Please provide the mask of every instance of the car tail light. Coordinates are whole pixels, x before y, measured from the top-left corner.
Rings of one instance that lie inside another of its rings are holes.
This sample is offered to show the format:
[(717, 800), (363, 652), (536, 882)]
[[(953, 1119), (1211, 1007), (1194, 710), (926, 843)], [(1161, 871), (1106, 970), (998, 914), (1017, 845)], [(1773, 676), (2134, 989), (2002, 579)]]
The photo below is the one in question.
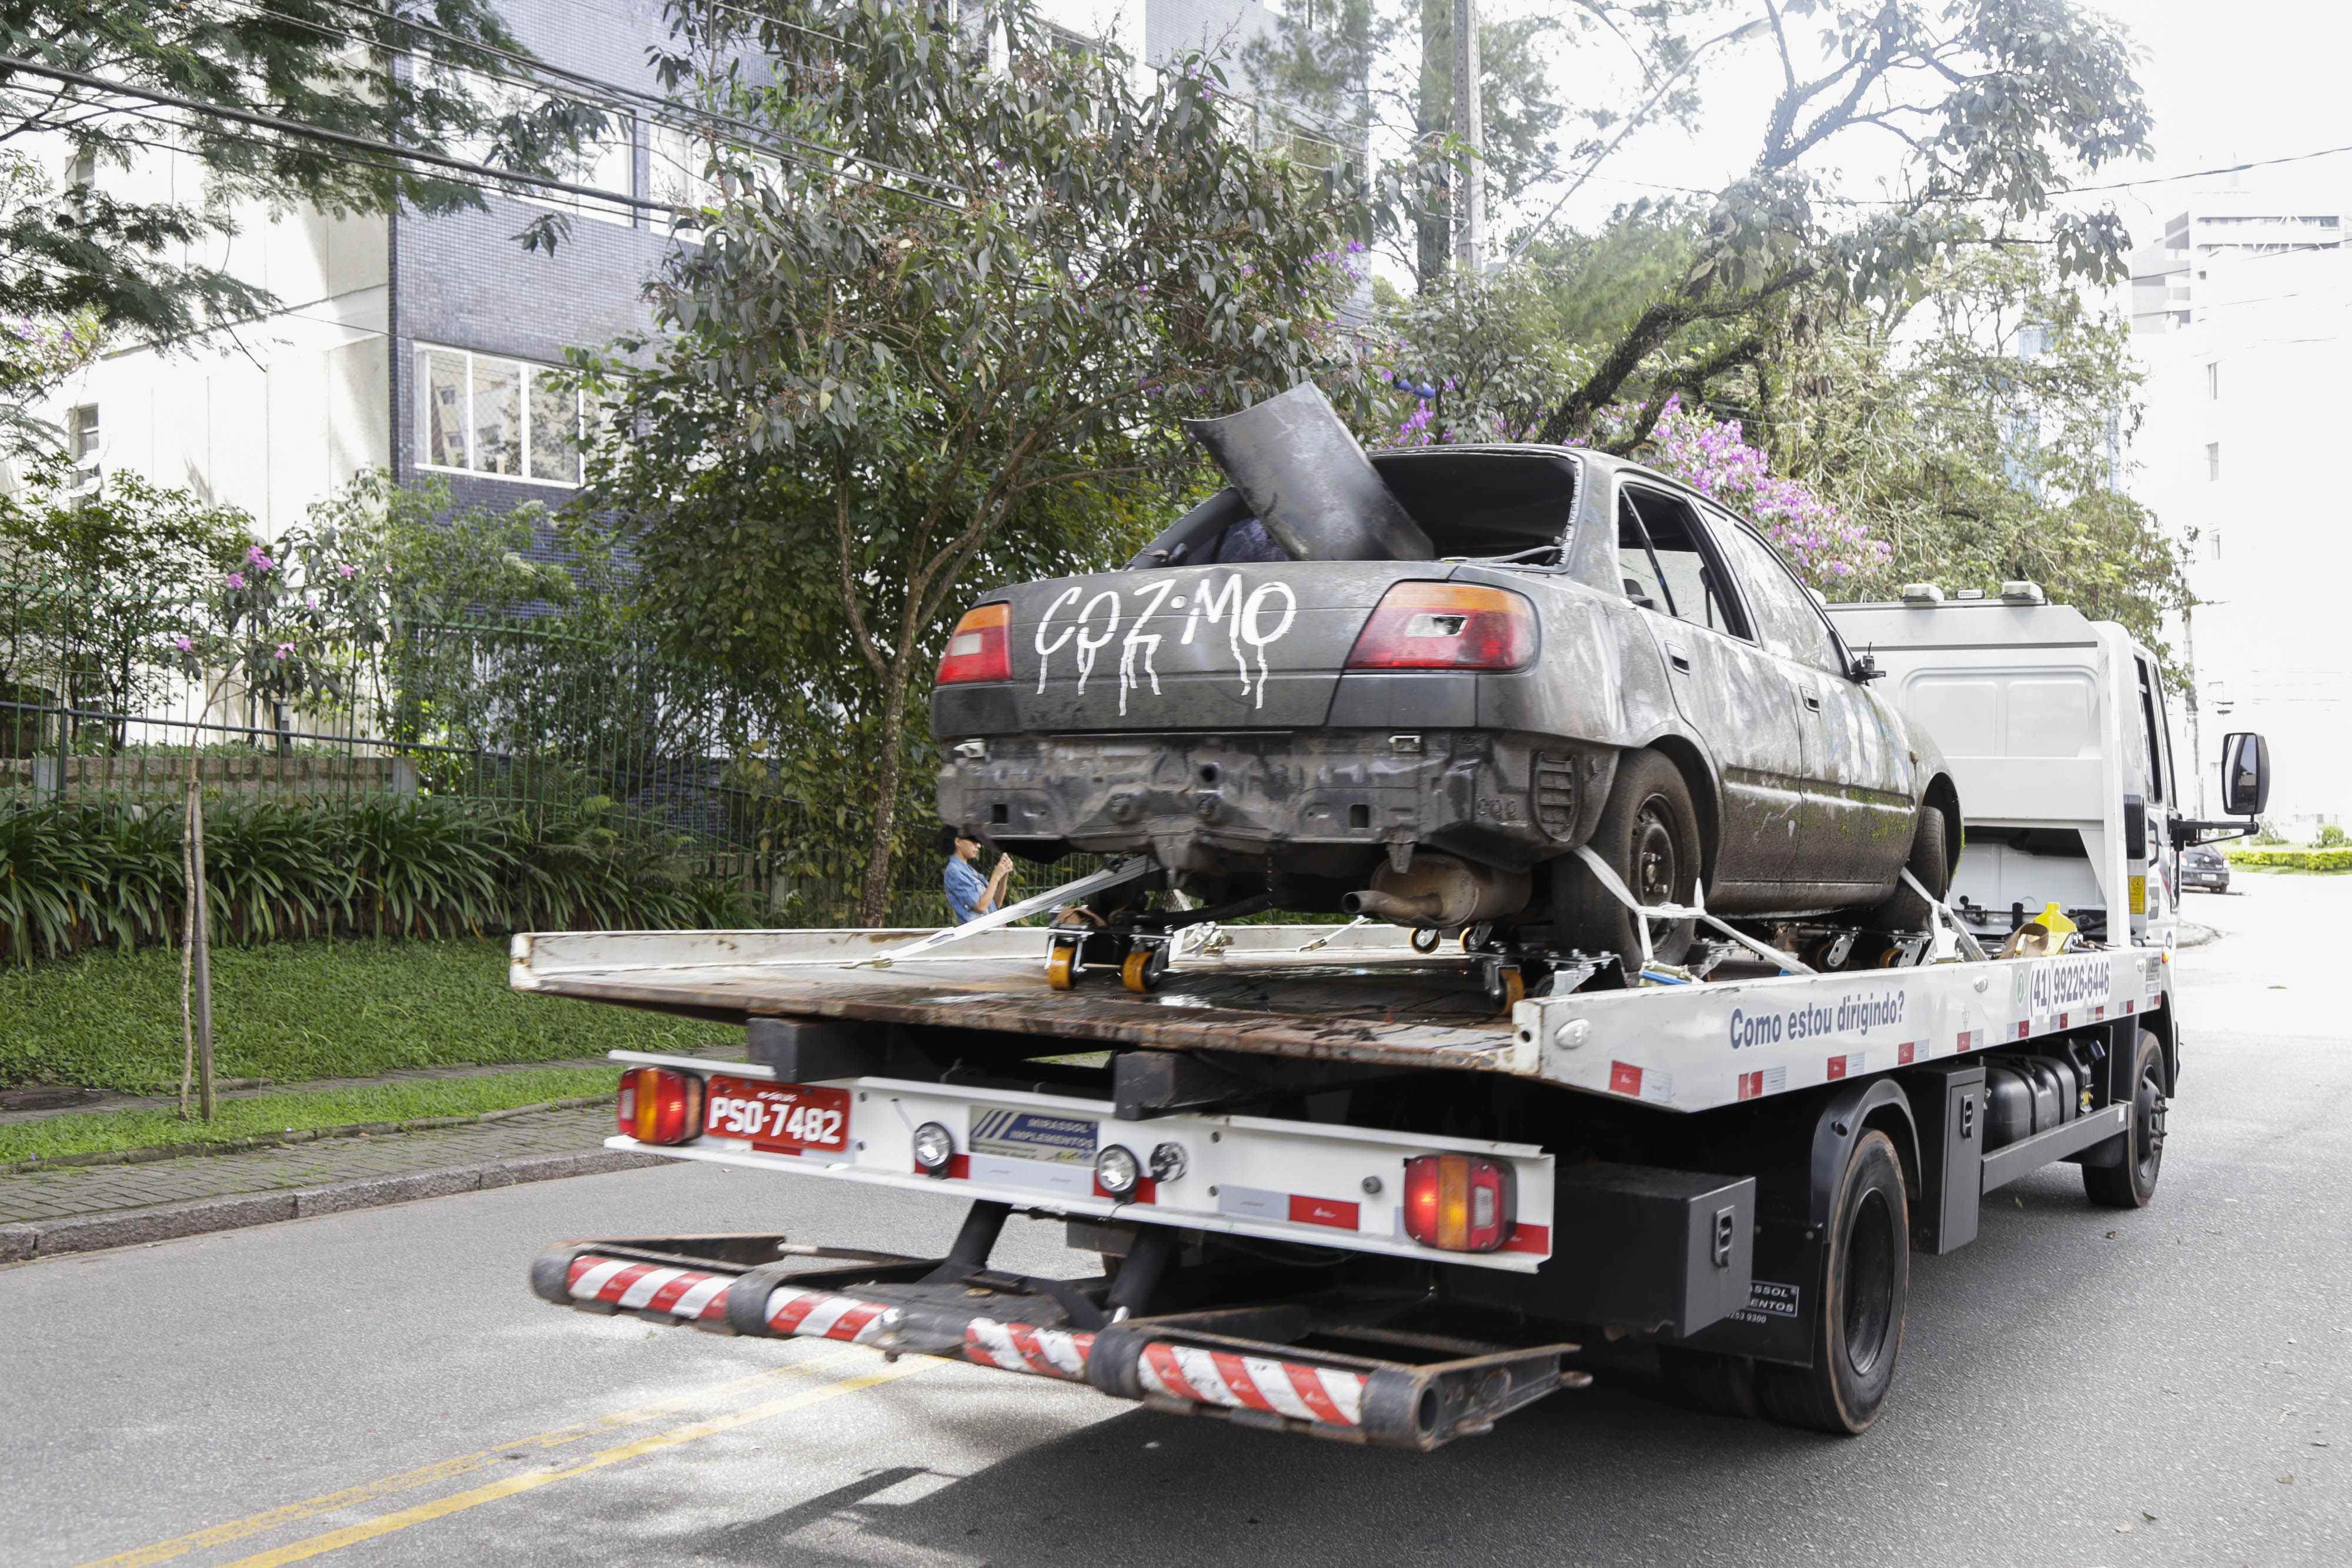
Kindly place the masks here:
[(955, 628), (938, 668), (937, 683), (940, 685), (1011, 679), (1009, 646), (1010, 607), (1005, 603), (982, 605), (966, 612)]
[(700, 1077), (646, 1066), (626, 1071), (621, 1079), (616, 1119), (620, 1133), (640, 1142), (667, 1145), (682, 1143), (701, 1134), (704, 1085)]
[(1423, 1245), (1453, 1251), (1484, 1252), (1497, 1249), (1508, 1239), (1516, 1225), (1515, 1171), (1506, 1164), (1462, 1155), (1426, 1155), (1405, 1161), (1404, 1224), (1408, 1235)]
[(1480, 585), (1427, 581), (1397, 582), (1388, 590), (1358, 638), (1347, 664), (1352, 669), (1433, 669), (1510, 670), (1524, 666), (1534, 655), (1536, 642), (1535, 616), (1530, 601), (1516, 592)]

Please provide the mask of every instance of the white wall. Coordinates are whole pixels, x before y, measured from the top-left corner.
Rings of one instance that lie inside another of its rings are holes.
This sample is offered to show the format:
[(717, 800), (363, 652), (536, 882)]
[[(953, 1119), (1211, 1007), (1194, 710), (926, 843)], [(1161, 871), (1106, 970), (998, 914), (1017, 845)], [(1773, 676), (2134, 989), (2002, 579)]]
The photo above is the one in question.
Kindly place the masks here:
[[(2148, 376), (2147, 424), (2135, 444), (2132, 491), (2170, 528), (2198, 530), (2189, 582), (2202, 602), (2191, 616), (2204, 756), (2196, 759), (2208, 814), (2218, 814), (2216, 759), (2224, 730), (2254, 729), (2270, 737), (2275, 779), (2271, 814), (2292, 831), (2309, 832), (2322, 821), (2352, 821), (2352, 505), (2343, 473), (2352, 402), (2342, 363), (2352, 317), (2352, 259), (2340, 250), (2211, 258), (2194, 286), (2193, 320), (2186, 327), (2134, 338)], [(2210, 477), (2209, 445), (2219, 446), (2220, 477)], [(2218, 397), (2209, 385), (2207, 365), (2217, 366)]]
[[(299, 522), (307, 508), (365, 467), (390, 463), (387, 225), (382, 217), (331, 219), (307, 208), (275, 214), (255, 204), (239, 212), (240, 233), (209, 244), (203, 258), (275, 295), (282, 308), (269, 317), (236, 324), (201, 345), (118, 342), (68, 382), (39, 412), (59, 424), (72, 406), (94, 402), (100, 410), (100, 467), (131, 471), (247, 510), (265, 537)], [(101, 183), (126, 199), (201, 201), (201, 172), (190, 159), (167, 154), (131, 171), (101, 170)]]

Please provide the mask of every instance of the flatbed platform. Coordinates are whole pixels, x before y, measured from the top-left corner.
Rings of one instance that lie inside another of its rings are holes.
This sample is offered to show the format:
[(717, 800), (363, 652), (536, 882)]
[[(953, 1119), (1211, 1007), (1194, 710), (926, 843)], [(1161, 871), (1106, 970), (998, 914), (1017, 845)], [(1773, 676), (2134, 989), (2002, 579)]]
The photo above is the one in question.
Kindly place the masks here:
[(2168, 955), (2157, 948), (2096, 949), (2057, 956), (1790, 976), (1727, 967), (1706, 983), (1530, 998), (1498, 1016), (1465, 957), (1415, 953), (1396, 927), (1253, 925), (1219, 928), (1204, 950), (1178, 956), (1159, 991), (1135, 995), (1107, 974), (1070, 990), (1054, 990), (1045, 977), (1046, 930), (1013, 928), (984, 932), (934, 952), (879, 964), (877, 957), (928, 933), (900, 930), (529, 934), (514, 937), (510, 972), (514, 988), (733, 1022), (766, 1016), (943, 1026), (1037, 1036), (1083, 1048), (1216, 1051), (1409, 1068), (1506, 1073), (1674, 1111), (1701, 1111), (2032, 1039), (2151, 1008), (2161, 1001)]

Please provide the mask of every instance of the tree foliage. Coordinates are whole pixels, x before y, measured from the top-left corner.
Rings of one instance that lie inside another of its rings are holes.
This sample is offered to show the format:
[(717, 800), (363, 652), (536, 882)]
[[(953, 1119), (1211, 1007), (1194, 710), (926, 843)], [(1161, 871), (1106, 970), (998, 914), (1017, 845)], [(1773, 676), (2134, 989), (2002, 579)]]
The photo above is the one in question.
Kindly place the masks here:
[(838, 757), (828, 795), (864, 840), (863, 902), (879, 917), (909, 778), (915, 698), (929, 685), (943, 630), (971, 595), (973, 579), (1099, 559), (1139, 494), (1179, 483), (1190, 459), (1173, 414), (1225, 412), (1346, 361), (1331, 307), (1348, 285), (1334, 213), (1317, 173), (1234, 136), (1221, 81), (1197, 63), (1138, 87), (1124, 59), (1072, 48), (1018, 4), (993, 13), (985, 37), (917, 4), (814, 0), (779, 6), (760, 21), (679, 6), (683, 60), (710, 59), (704, 31), (749, 26), (768, 71), (705, 73), (698, 91), (740, 120), (833, 156), (760, 168), (712, 148), (709, 172), (719, 196), (656, 290), (667, 338), (641, 375), (592, 362), (591, 377), (624, 394), (621, 442), (595, 455), (590, 503), (623, 516), (653, 621), (677, 647), (754, 676), (775, 691), (777, 724), (814, 755)]
[[(1768, 345), (1811, 300), (1881, 306), (1916, 298), (1929, 268), (1965, 248), (1997, 241), (2043, 244), (2059, 276), (2105, 283), (2119, 276), (2128, 239), (2116, 213), (2063, 206), (2058, 200), (2080, 172), (2147, 152), (2149, 120), (2118, 25), (2073, 0), (1960, 0), (1941, 9), (1875, 0), (1760, 0), (1761, 15), (1728, 36), (1769, 49), (1782, 83), (1759, 131), (1755, 161), (1739, 177), (1687, 210), (1685, 260), (1629, 322), (1596, 347), (1591, 371), (1549, 411), (1538, 434), (1549, 441), (1588, 438), (1604, 408), (1631, 395), (1641, 399), (1648, 418), (1673, 395), (1714, 403), (1717, 378), (1751, 372)], [(1829, 158), (1868, 136), (1892, 138), (1903, 152), (1889, 195), (1855, 201), (1837, 192)]]
[[(332, 215), (388, 209), (396, 202), (426, 213), (482, 204), (475, 184), (359, 148), (154, 101), (153, 93), (376, 141), (488, 158), (501, 168), (541, 172), (604, 125), (603, 110), (559, 96), (500, 109), (465, 73), (510, 69), (501, 57), (523, 52), (486, 0), (434, 0), (410, 21), (325, 0), (271, 0), (265, 5), (89, 5), (79, 0), (0, 0), (0, 55), (110, 85), (102, 89), (0, 63), (0, 322), (89, 324), (100, 333), (131, 332), (170, 345), (267, 310), (271, 294), (224, 259), (244, 206), (306, 202)], [(165, 152), (187, 155), (203, 171), (203, 186), (118, 184), (108, 176)], [(9, 353), (0, 337), (0, 392), (7, 392)], [(436, 68), (410, 68), (426, 56)]]
[(1765, 388), (1771, 444), (1786, 468), (1870, 520), (1893, 550), (1885, 567), (1856, 586), (1881, 591), (1909, 580), (1995, 591), (2004, 580), (2029, 579), (2095, 618), (2116, 620), (2149, 646), (2163, 649), (2162, 617), (2187, 603), (2180, 548), (2151, 512), (2122, 492), (2121, 453), (2139, 423), (2139, 374), (2129, 353), (2127, 320), (2088, 306), (2034, 250), (1974, 250), (1923, 277), (1918, 304), (1831, 318), (1807, 340), (1790, 345)]

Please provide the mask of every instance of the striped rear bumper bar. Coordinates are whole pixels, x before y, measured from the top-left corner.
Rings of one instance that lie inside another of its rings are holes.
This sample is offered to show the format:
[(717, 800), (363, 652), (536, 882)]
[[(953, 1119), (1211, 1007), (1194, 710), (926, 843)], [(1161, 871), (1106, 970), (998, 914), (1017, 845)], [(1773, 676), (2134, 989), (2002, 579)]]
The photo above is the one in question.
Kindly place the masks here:
[(766, 1269), (701, 1267), (614, 1256), (576, 1245), (553, 1249), (533, 1266), (533, 1289), (548, 1301), (593, 1312), (618, 1312), (752, 1338), (816, 1337), (865, 1345), (885, 1353), (953, 1355), (978, 1365), (1083, 1384), (1161, 1409), (1383, 1446), (1424, 1449), (1490, 1427), (1494, 1419), (1560, 1387), (1581, 1386), (1590, 1377), (1559, 1368), (1560, 1344), (1417, 1366), (1336, 1354), (1300, 1357), (1285, 1344), (1239, 1336), (1282, 1315), (1287, 1333), (1305, 1322), (1294, 1309), (1273, 1308), (1124, 1322), (1093, 1332), (1007, 1321), (913, 1301), (890, 1302), (888, 1282), (870, 1282), (874, 1296), (794, 1282)]

